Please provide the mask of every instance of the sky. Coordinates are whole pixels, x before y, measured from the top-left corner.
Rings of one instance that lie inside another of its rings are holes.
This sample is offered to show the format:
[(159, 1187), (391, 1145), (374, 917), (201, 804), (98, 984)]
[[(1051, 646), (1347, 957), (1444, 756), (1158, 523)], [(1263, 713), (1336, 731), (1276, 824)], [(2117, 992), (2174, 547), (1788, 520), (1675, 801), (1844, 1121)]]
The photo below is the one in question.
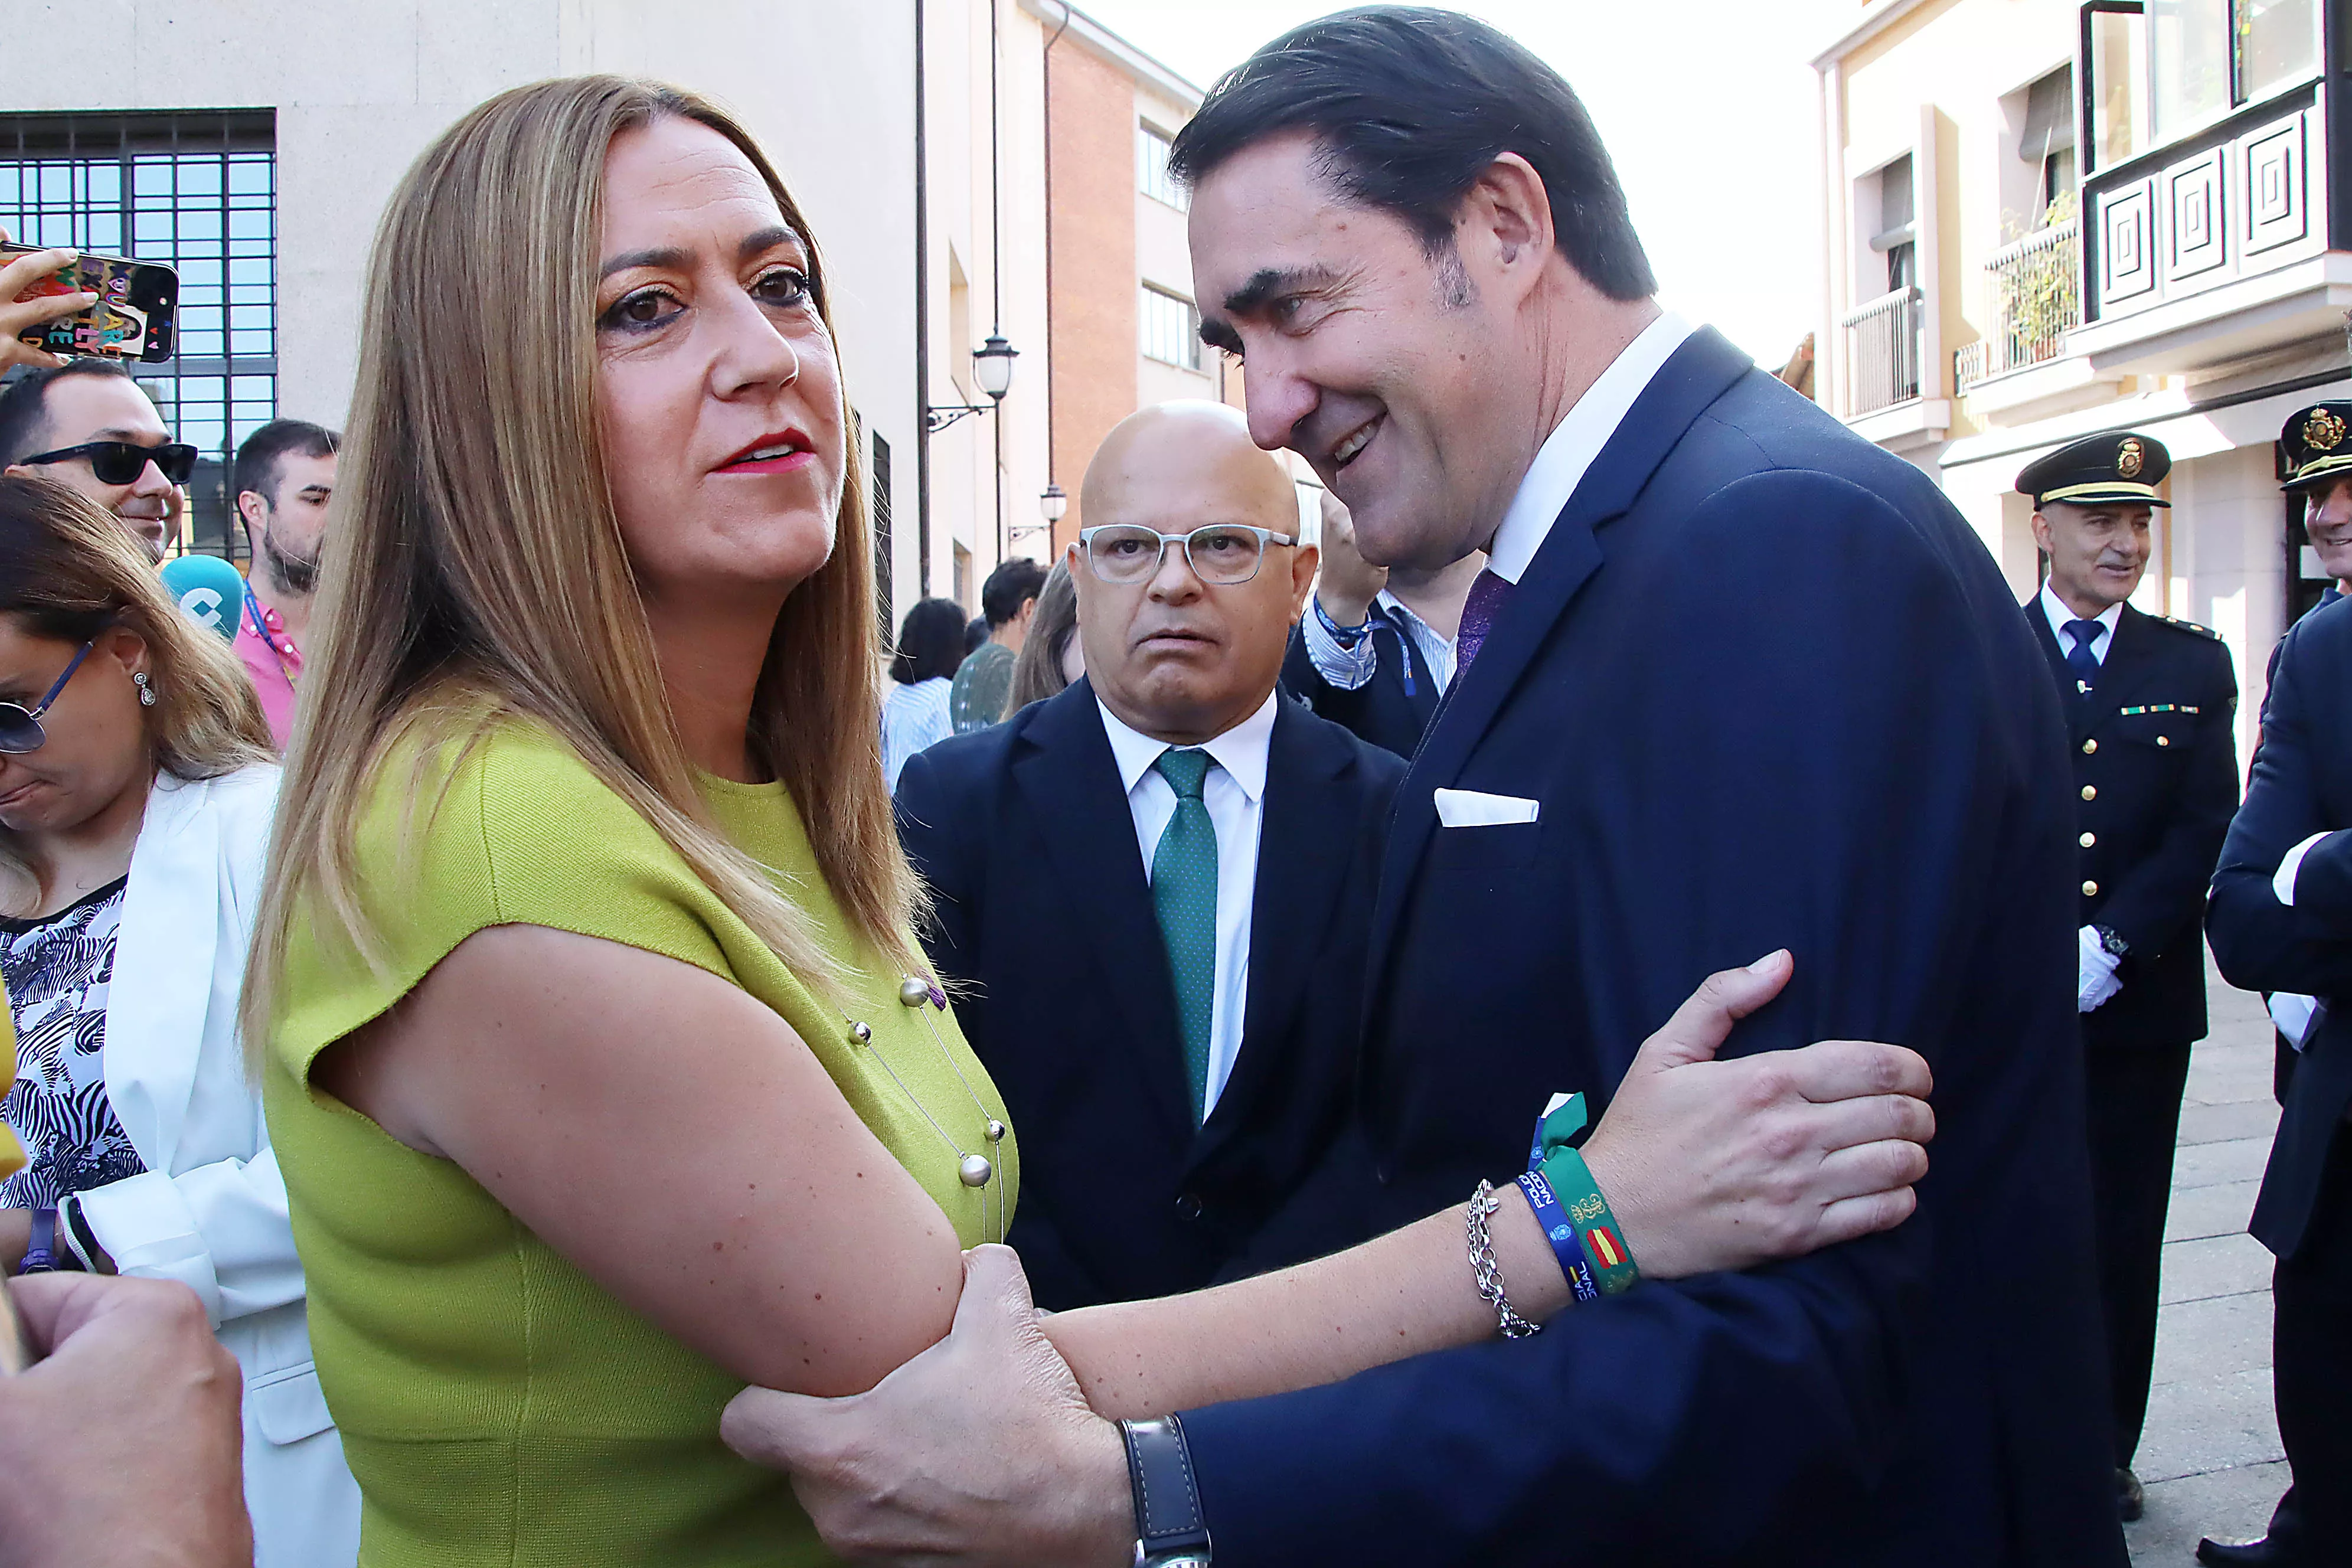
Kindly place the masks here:
[[(1695, 321), (1713, 323), (1767, 368), (1779, 368), (1816, 322), (1821, 261), (1817, 227), (1817, 79), (1809, 63), (1860, 10), (1855, 0), (1685, 0), (1678, 5), (1626, 5), (1617, 0), (1455, 0), (1455, 7), (1496, 25), (1559, 70), (1582, 99), (1612, 152), (1667, 306)], [(1335, 0), (1081, 0), (1078, 7), (1202, 88), (1279, 32), (1337, 8)]]

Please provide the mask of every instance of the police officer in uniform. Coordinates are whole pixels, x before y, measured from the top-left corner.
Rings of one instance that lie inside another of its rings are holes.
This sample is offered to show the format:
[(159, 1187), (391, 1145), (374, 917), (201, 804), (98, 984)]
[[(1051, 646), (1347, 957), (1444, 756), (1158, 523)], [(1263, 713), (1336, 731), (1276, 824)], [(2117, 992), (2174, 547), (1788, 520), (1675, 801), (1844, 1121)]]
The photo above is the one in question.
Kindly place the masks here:
[(2238, 689), (2230, 656), (2216, 634), (2200, 626), (2140, 612), (2126, 603), (2149, 563), (2153, 510), (2170, 505), (2157, 490), (2171, 466), (2168, 452), (2155, 437), (2126, 431), (2084, 437), (2037, 459), (2018, 475), (2017, 489), (2034, 499), (2033, 535), (2049, 565), (2046, 584), (2024, 610), (2061, 689), (2070, 729), (2078, 800), (2080, 884), (2079, 977), (2096, 1239), (2109, 1357), (2116, 1483), (2122, 1517), (2140, 1517), (2142, 1489), (2130, 1468), (2145, 1417), (2156, 1333), (2161, 1252), (2179, 1111), (2192, 1045), (2208, 1032), (2201, 923), (2207, 886), (2239, 796), (2231, 729)]
[[(2214, 881), (2207, 923), (2218, 963), (2231, 984), (2271, 992), (2284, 1043), (2279, 1074), (2282, 1118), (2249, 1229), (2275, 1256), (2273, 1378), (2278, 1423), (2292, 1478), (2263, 1539), (2240, 1545), (2200, 1540), (2196, 1556), (2211, 1568), (2309, 1568), (2352, 1562), (2352, 1141), (2344, 1125), (2352, 1107), (2352, 910), (2347, 910), (2352, 827), (2352, 727), (2343, 717), (2352, 700), (2352, 615), (2336, 595), (2300, 620), (2274, 652), (2263, 727), (2245, 803), (2235, 817)], [(2307, 531), (2326, 572), (2340, 581), (2352, 575), (2352, 400), (2306, 405), (2287, 418), (2280, 438), (2284, 489), (2305, 496)]]

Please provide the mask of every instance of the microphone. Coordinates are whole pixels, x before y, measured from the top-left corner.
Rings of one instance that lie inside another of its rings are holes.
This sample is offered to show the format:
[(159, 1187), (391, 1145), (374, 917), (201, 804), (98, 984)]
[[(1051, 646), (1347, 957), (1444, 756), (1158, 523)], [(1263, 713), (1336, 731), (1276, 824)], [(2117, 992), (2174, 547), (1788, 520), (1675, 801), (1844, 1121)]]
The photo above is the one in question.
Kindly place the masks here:
[(190, 618), (233, 644), (241, 621), (245, 582), (238, 571), (226, 560), (207, 554), (191, 553), (175, 557), (163, 565), (160, 575), (166, 591)]

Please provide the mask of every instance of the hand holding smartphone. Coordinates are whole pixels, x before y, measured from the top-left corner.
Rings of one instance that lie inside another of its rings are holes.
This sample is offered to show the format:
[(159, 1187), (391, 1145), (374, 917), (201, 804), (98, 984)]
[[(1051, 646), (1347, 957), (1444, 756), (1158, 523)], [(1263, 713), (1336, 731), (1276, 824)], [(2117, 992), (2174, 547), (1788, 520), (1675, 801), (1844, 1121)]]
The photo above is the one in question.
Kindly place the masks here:
[(160, 363), (172, 358), (178, 286), (176, 273), (167, 266), (65, 250), (35, 250), (11, 243), (5, 229), (0, 229), (0, 369), (10, 363), (57, 365), (65, 355), (91, 355)]

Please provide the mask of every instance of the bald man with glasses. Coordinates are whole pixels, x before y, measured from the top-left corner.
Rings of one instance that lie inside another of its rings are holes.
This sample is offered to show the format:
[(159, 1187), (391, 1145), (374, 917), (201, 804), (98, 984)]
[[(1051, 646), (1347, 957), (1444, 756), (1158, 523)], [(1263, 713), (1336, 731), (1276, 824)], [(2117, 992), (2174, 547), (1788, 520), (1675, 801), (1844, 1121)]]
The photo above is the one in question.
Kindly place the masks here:
[(1087, 677), (986, 731), (945, 742), (909, 761), (897, 795), (902, 839), (938, 900), (927, 946), (944, 975), (968, 986), (958, 1015), (1022, 1131), (1021, 1202), (1012, 1234), (1040, 1305), (1056, 1309), (1170, 1293), (1317, 1255), (1368, 1236), (1369, 1157), (1344, 1131), (1377, 856), (1403, 763), (1276, 691), (1287, 643), (1315, 576), (1316, 549), (1300, 543), (1292, 483), (1234, 410), (1204, 402), (1147, 408), (1114, 429), (1090, 464), (1081, 500), (1086, 527), (1069, 553)]

